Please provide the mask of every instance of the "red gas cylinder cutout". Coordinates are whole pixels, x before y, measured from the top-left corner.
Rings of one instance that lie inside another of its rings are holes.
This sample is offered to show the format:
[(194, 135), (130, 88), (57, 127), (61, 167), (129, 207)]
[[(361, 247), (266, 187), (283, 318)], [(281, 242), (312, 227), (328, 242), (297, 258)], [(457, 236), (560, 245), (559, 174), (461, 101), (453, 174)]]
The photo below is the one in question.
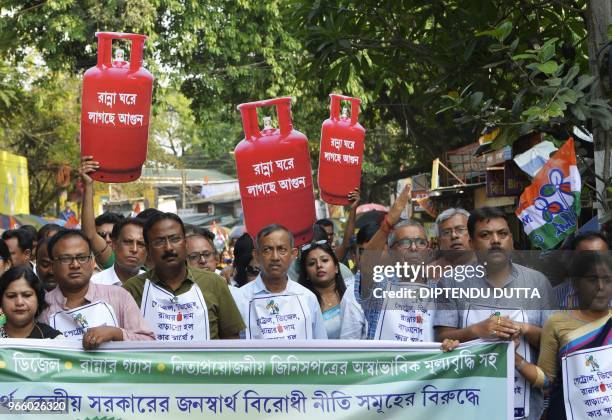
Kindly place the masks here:
[[(235, 157), (246, 230), (253, 237), (264, 227), (272, 223), (283, 225), (293, 233), (297, 246), (309, 242), (312, 238), (312, 226), (316, 219), (311, 166), (307, 139), (305, 135), (293, 129), (291, 117), (291, 97), (279, 98), (242, 104), (238, 106), (241, 114), (245, 138), (235, 147)], [(257, 112), (258, 108), (275, 105), (280, 128), (271, 127), (269, 119), (265, 119), (263, 130), (260, 130)]]
[[(90, 175), (96, 180), (106, 182), (129, 182), (139, 178), (147, 153), (148, 130), (151, 104), (153, 77), (142, 65), (144, 43), (148, 36), (135, 34), (107, 32), (98, 32), (98, 64), (86, 71), (83, 80), (81, 123), (81, 156), (92, 155), (100, 164), (99, 169)], [(120, 50), (112, 60), (112, 39), (126, 39), (131, 41), (130, 62), (125, 61)]]
[[(324, 121), (322, 126), (318, 174), (318, 184), (322, 200), (330, 204), (339, 205), (349, 205), (348, 193), (360, 186), (361, 172), (364, 148), (365, 130), (358, 122), (360, 99), (335, 94), (331, 94), (331, 105), (330, 118)], [(351, 101), (351, 113), (350, 117), (344, 113), (340, 115), (340, 100)]]

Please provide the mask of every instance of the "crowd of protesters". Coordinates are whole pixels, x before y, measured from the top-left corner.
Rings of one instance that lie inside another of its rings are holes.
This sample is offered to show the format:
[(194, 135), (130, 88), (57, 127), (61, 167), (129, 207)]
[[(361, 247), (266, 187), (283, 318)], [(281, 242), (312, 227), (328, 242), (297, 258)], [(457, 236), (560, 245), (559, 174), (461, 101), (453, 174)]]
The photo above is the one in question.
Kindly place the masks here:
[[(451, 208), (440, 213), (436, 220), (437, 248), (433, 250), (425, 229), (418, 221), (399, 218), (412, 197), (409, 187), (400, 194), (382, 221), (368, 224), (355, 231), (356, 209), (360, 199), (358, 188), (349, 195), (352, 204), (342, 240), (338, 243), (332, 222), (323, 218), (313, 225), (313, 241), (296, 248), (290, 230), (272, 223), (258, 232), (241, 236), (233, 247), (233, 264), (221, 270), (222, 257), (215, 247), (214, 236), (208, 229), (185, 225), (177, 215), (148, 208), (132, 219), (108, 212), (95, 219), (93, 207), (93, 181), (88, 174), (97, 169), (97, 162), (85, 157), (80, 173), (85, 187), (80, 229), (65, 229), (49, 223), (37, 231), (29, 225), (3, 232), (0, 246), (1, 337), (9, 338), (56, 338), (81, 340), (85, 349), (94, 349), (106, 342), (129, 340), (196, 341), (216, 339), (341, 339), (440, 342), (444, 351), (451, 351), (460, 343), (477, 339), (515, 341), (515, 373), (529, 388), (529, 419), (540, 419), (547, 404), (548, 418), (565, 419), (560, 358), (569, 350), (605, 345), (611, 329), (612, 265), (607, 237), (598, 231), (576, 235), (564, 245), (573, 254), (556, 260), (564, 276), (553, 284), (541, 270), (520, 264), (513, 257), (513, 237), (505, 214), (494, 208), (465, 209)], [(431, 299), (393, 298), (392, 291), (447, 289), (456, 288), (478, 289), (536, 289), (538, 298), (510, 295), (501, 300), (481, 296), (456, 298), (452, 293)], [(387, 267), (422, 267), (405, 277)], [(468, 267), (483, 267), (482, 275), (466, 275)]]

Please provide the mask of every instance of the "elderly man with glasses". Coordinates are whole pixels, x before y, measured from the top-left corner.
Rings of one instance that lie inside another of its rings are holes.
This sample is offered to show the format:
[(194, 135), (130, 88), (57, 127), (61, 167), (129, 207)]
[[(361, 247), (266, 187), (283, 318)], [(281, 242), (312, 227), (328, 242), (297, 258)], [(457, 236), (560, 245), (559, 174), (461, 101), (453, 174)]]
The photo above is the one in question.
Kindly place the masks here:
[(420, 299), (422, 288), (429, 289), (431, 285), (426, 275), (425, 268), (431, 254), (425, 229), (421, 223), (413, 220), (400, 221), (400, 216), (404, 208), (410, 203), (411, 191), (409, 185), (401, 193), (383, 221), (379, 229), (366, 246), (362, 258), (362, 266), (361, 287), (363, 300), (362, 305), (367, 323), (367, 338), (417, 342), (424, 341), (433, 341), (433, 326), (432, 322), (433, 302)]
[(84, 348), (93, 349), (107, 341), (150, 340), (154, 339), (153, 332), (140, 314), (137, 306), (130, 295), (118, 286), (95, 284), (90, 281), (94, 266), (90, 243), (83, 231), (63, 229), (50, 239), (48, 245), (48, 253), (53, 265), (53, 274), (58, 286), (46, 294), (45, 299), (49, 306), (40, 316), (41, 321), (62, 332), (65, 337), (71, 339), (82, 339)]
[(190, 267), (198, 268), (202, 270), (209, 271), (219, 274), (222, 272), (216, 268), (219, 262), (219, 255), (215, 247), (214, 242), (215, 235), (207, 229), (197, 227), (193, 226), (188, 229), (186, 237), (187, 257), (187, 262)]
[(436, 260), (430, 264), (429, 278), (438, 280), (444, 276), (444, 272), (448, 271), (449, 267), (471, 264), (475, 262), (476, 258), (471, 246), (469, 238), (467, 224), (470, 213), (462, 208), (449, 208), (440, 213), (436, 219), (435, 223), (437, 230), (439, 252)]
[(147, 220), (144, 229), (144, 237), (153, 266), (152, 270), (128, 280), (123, 286), (133, 297), (140, 306), (143, 317), (150, 321), (158, 340), (192, 342), (213, 339), (237, 339), (245, 326), (224, 279), (214, 273), (187, 266), (187, 249), (183, 222), (176, 214), (159, 212)]

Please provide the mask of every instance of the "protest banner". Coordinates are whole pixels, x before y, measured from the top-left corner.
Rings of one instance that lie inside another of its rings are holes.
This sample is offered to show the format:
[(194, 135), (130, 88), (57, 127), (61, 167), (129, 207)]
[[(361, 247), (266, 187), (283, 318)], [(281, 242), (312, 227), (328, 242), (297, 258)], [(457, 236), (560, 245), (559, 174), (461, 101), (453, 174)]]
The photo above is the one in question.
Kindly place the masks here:
[(567, 420), (580, 420), (594, 418), (612, 418), (612, 345), (578, 351), (562, 359), (563, 381), (563, 389)]
[(441, 353), (438, 343), (363, 342), (359, 341), (330, 342), (302, 341), (289, 346), (279, 342), (210, 342), (203, 345), (168, 343), (109, 343), (98, 351), (82, 351), (78, 343), (40, 340), (7, 340), (0, 343), (0, 413), (16, 415), (26, 407), (39, 418), (57, 418), (58, 409), (70, 418), (102, 416), (126, 419), (145, 418), (180, 418), (209, 416), (224, 419), (320, 417), (325, 415), (346, 419), (436, 418), (504, 420), (512, 418), (514, 365), (512, 344), (503, 342), (481, 342), (462, 346), (449, 353)]

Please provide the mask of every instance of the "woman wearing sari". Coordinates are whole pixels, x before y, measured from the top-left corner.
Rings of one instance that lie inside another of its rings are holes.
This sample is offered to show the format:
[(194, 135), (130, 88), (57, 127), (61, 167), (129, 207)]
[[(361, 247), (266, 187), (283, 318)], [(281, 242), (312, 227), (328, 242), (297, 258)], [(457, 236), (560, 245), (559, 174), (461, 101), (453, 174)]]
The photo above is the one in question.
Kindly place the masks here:
[(561, 359), (579, 350), (585, 350), (612, 344), (612, 321), (609, 303), (612, 298), (612, 259), (609, 253), (582, 252), (577, 254), (572, 262), (569, 274), (579, 303), (579, 309), (556, 312), (546, 321), (541, 334), (540, 352), (537, 366), (529, 363), (516, 354), (515, 367), (532, 385), (542, 388), (550, 396), (547, 419), (562, 420), (566, 419), (563, 391), (563, 376), (561, 370)]

